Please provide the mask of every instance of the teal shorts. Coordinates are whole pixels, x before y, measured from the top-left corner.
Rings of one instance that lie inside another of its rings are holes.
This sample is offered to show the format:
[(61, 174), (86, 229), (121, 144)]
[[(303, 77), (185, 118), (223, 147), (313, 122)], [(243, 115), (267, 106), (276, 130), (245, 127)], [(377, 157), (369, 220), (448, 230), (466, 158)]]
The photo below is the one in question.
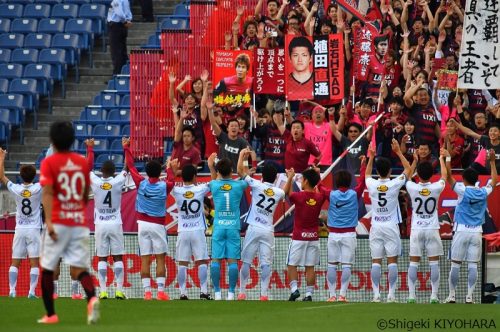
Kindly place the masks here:
[(241, 248), (240, 231), (236, 229), (214, 228), (212, 236), (212, 259), (240, 259)]

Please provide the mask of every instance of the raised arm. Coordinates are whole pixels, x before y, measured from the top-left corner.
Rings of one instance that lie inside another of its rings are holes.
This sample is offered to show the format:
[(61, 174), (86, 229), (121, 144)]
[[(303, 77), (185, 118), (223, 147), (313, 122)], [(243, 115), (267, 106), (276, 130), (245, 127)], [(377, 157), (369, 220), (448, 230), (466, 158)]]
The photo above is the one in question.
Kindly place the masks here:
[(88, 168), (91, 172), (94, 168), (94, 152), (93, 148), (95, 144), (94, 139), (92, 138), (88, 139), (87, 139), (84, 141), (87, 147), (86, 152), (87, 157), (86, 157)]
[(135, 166), (132, 154), (130, 150), (130, 138), (123, 137), (122, 140), (122, 145), (124, 150), (125, 158), (126, 165), (136, 186), (137, 188), (143, 179), (144, 181), (144, 177), (140, 175)]
[(204, 121), (207, 119), (208, 114), (207, 110), (206, 103), (208, 99), (208, 79), (209, 75), (208, 71), (205, 69), (201, 72), (200, 78), (203, 83), (203, 88), (202, 97), (200, 103), (200, 108), (201, 120)]
[(283, 1), (279, 10), (276, 17), (280, 21), (286, 8), (290, 2), (289, 0), (283, 0)]
[(331, 107), (328, 109), (329, 119), (329, 123), (332, 133), (338, 142), (340, 142), (342, 138), (342, 135), (339, 131), (335, 122), (334, 115), (335, 110), (333, 109), (335, 108)]
[(185, 95), (185, 93), (183, 89), (187, 82), (191, 81), (192, 78), (191, 77), (188, 73), (181, 82), (177, 85), (176, 90), (180, 95), (183, 99)]
[(210, 171), (211, 177), (212, 181), (213, 180), (217, 179), (217, 172), (215, 168), (215, 160), (217, 156), (217, 154), (216, 153), (212, 153), (209, 157), (207, 161), (208, 166)]
[(254, 15), (255, 19), (258, 21), (260, 20), (261, 16), (262, 8), (263, 4), (263, 0), (259, 0), (255, 8)]
[(475, 139), (480, 139), (481, 137), (481, 135), (475, 132), (471, 129), (464, 126), (460, 123), (457, 122), (454, 118), (450, 118), (450, 121), (453, 121), (457, 126), (457, 127), (462, 133)]
[(214, 132), (217, 138), (221, 133), (222, 131), (218, 123), (217, 122), (215, 117), (213, 108), (214, 108), (213, 102), (211, 100), (207, 100), (206, 105), (208, 113), (210, 123)]
[(411, 82), (409, 89), (405, 92), (404, 99), (405, 105), (406, 107), (411, 108), (413, 105), (413, 99), (412, 99), (416, 92), (420, 87), (420, 84), (413, 82)]
[(373, 165), (375, 157), (376, 152), (375, 149), (372, 144), (369, 145), (368, 154), (368, 161), (365, 172), (365, 178), (370, 178), (372, 177)]
[(182, 140), (182, 131), (184, 119), (186, 118), (186, 112), (183, 108), (183, 110), (181, 110), (179, 118), (175, 125), (174, 142), (181, 142)]
[(286, 172), (287, 177), (287, 181), (284, 188), (283, 189), (286, 195), (289, 196), (292, 192), (292, 185), (295, 174), (294, 169), (292, 168), (290, 169), (285, 170)]
[(447, 181), (448, 173), (446, 165), (445, 157), (446, 158), (444, 155), (440, 154), (439, 160), (440, 164), (441, 178), (443, 181)]
[(240, 150), (240, 152), (237, 167), (237, 172), (240, 177), (243, 178), (248, 175), (249, 175), (248, 169), (248, 165), (245, 165), (245, 161), (247, 161), (250, 153), (250, 150), (247, 148)]
[(9, 181), (9, 180), (5, 175), (5, 166), (4, 168), (5, 157), (7, 153), (7, 151), (0, 148), (0, 182), (4, 184), (5, 186)]
[(452, 175), (451, 168), (451, 157), (449, 153), (446, 149), (442, 148), (440, 150), (440, 156), (445, 159), (446, 175), (447, 182), (449, 183), (452, 188), (453, 188), (456, 182)]
[(391, 146), (393, 151), (399, 158), (404, 168), (403, 174), (405, 174), (407, 180), (408, 179), (409, 179), (411, 175), (410, 173), (411, 171), (411, 166), (401, 151), (400, 148), (399, 144), (396, 139), (392, 139)]
[(175, 97), (175, 92), (174, 87), (176, 79), (175, 73), (174, 72), (170, 72), (169, 75), (169, 100), (171, 104), (171, 105), (178, 104), (178, 102)]
[(491, 148), (488, 152), (488, 156), (490, 164), (491, 172), (491, 185), (494, 189), (497, 183), (497, 178), (496, 159), (495, 151), (492, 149)]
[(361, 156), (361, 167), (359, 172), (360, 176), (357, 180), (357, 184), (354, 190), (356, 192), (358, 199), (361, 198), (364, 191), (366, 187), (365, 176), (366, 176), (367, 160), (365, 156)]

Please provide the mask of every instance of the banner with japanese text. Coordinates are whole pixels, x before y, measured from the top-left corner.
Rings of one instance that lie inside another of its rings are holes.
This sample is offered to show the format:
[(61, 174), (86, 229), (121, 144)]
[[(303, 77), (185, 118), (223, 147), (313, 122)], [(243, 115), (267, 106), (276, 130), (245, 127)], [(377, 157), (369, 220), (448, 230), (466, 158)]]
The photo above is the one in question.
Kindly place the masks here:
[(313, 60), (314, 78), (314, 87), (313, 94), (315, 100), (341, 100), (344, 96), (344, 57), (343, 38), (342, 34), (331, 34), (329, 35), (314, 37), (314, 56)]
[(368, 26), (358, 28), (354, 29), (353, 61), (353, 76), (359, 81), (367, 81), (368, 69), (370, 64), (370, 60), (375, 53), (375, 49), (374, 47), (373, 40), (376, 36)]
[(281, 48), (256, 48), (254, 58), (255, 76), (253, 89), (256, 94), (260, 94), (285, 95), (285, 49)]
[(444, 70), (439, 70), (437, 73), (437, 87), (438, 89), (449, 90), (456, 90), (458, 77), (458, 72), (456, 71)]
[(253, 69), (252, 70), (253, 56), (253, 52), (247, 51), (215, 50), (214, 53), (213, 79), (215, 85), (214, 92), (214, 102), (216, 105), (236, 108), (245, 108), (250, 106), (252, 101)]
[(496, 89), (500, 88), (500, 43), (499, 34), (500, 12), (500, 0), (489, 0), (485, 1), (475, 0), (467, 0), (465, 8), (464, 26), (460, 54), (460, 62), (458, 87), (468, 89)]

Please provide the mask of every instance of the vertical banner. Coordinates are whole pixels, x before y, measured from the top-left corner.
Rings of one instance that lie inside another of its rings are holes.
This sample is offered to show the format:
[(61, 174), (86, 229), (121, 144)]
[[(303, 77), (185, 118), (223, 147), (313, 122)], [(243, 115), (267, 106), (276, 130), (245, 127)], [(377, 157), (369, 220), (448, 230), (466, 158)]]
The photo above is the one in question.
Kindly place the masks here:
[(260, 94), (285, 95), (285, 49), (281, 48), (256, 48), (255, 51), (254, 62), (255, 72), (254, 87), (253, 87), (255, 94)]
[(314, 59), (313, 63), (314, 71), (314, 100), (341, 100), (344, 96), (344, 60), (343, 37), (341, 34), (331, 34), (314, 38)]
[(250, 106), (252, 101), (252, 88), (253, 82), (252, 71), (253, 53), (248, 51), (214, 50), (213, 82), (216, 83), (214, 91), (214, 102), (216, 105), (240, 108)]
[(468, 89), (496, 89), (500, 88), (500, 46), (499, 33), (500, 11), (500, 2), (496, 0), (481, 1), (477, 0), (467, 0), (465, 10), (464, 30), (462, 36), (461, 48), (459, 57), (460, 61), (458, 87)]
[(314, 53), (314, 49), (311, 36), (299, 36), (287, 34), (285, 40), (285, 52), (287, 59), (285, 62), (286, 82), (286, 96), (287, 100), (294, 100), (313, 99), (313, 81), (314, 83), (312, 61)]
[(370, 58), (375, 54), (373, 40), (375, 36), (372, 32), (367, 26), (363, 26), (354, 30), (354, 45), (353, 58), (354, 71), (353, 75), (356, 75), (356, 80), (363, 81), (367, 80), (368, 69), (370, 62)]

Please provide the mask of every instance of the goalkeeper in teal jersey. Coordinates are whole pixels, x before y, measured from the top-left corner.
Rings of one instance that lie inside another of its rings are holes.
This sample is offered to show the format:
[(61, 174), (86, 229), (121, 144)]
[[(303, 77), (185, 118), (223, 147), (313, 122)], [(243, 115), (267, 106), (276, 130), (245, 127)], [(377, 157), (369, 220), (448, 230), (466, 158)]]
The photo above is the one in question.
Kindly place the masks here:
[(211, 277), (215, 294), (215, 300), (222, 300), (220, 285), (220, 259), (227, 259), (228, 264), (229, 284), (228, 300), (234, 300), (235, 289), (238, 277), (238, 266), (237, 262), (240, 258), (240, 202), (245, 190), (248, 186), (247, 182), (240, 180), (234, 180), (231, 178), (232, 172), (232, 162), (227, 158), (220, 159), (214, 167), (215, 153), (209, 157), (208, 163), (212, 177), (212, 181), (208, 184), (212, 193), (215, 209), (215, 213), (212, 240), (212, 252)]

